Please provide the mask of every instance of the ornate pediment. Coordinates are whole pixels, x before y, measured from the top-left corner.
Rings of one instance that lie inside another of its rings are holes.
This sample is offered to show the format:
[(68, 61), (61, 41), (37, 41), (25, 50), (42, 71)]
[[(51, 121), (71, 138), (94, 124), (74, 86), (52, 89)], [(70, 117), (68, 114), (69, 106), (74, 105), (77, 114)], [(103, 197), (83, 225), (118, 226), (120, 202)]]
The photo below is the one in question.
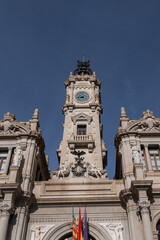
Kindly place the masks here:
[(126, 129), (126, 131), (137, 131), (139, 132), (146, 131), (150, 132), (148, 131), (155, 132), (160, 131), (160, 119), (156, 119), (153, 115), (153, 114), (154, 113), (149, 110), (145, 111), (147, 112), (143, 112), (143, 118), (136, 121), (130, 121)]
[(30, 130), (27, 126), (22, 123), (17, 122), (15, 118), (15, 115), (8, 112), (8, 113), (4, 115), (4, 119), (1, 121), (0, 122), (0, 134), (12, 134), (29, 133), (30, 131)]
[(92, 120), (92, 116), (91, 118), (89, 115), (82, 113), (77, 114), (76, 116), (72, 117), (72, 120), (74, 124), (78, 121), (87, 121), (89, 124)]

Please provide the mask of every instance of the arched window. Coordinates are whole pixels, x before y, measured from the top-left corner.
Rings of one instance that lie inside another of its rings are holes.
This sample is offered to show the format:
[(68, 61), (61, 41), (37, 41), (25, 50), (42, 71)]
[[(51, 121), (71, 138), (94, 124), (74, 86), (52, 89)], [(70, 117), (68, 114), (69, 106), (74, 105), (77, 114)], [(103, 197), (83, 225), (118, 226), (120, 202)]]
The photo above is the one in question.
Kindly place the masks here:
[(160, 240), (160, 218), (157, 223), (156, 228), (158, 232), (158, 240)]

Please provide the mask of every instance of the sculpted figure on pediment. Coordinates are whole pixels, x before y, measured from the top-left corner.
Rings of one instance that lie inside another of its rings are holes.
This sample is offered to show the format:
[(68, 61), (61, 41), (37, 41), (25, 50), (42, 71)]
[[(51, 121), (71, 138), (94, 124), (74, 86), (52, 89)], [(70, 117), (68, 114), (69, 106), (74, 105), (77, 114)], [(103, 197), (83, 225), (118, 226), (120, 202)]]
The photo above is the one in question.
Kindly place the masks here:
[(96, 163), (92, 163), (94, 164), (88, 164), (88, 175), (89, 175), (96, 178), (100, 178), (104, 175), (106, 178), (107, 176), (106, 170), (102, 170), (98, 168), (97, 169)]
[(56, 170), (58, 171), (53, 171), (52, 173), (52, 177), (55, 176), (59, 178), (64, 178), (69, 176), (71, 169), (71, 164), (67, 166), (66, 166), (64, 162), (62, 162), (61, 166)]
[(160, 119), (155, 119), (154, 115), (153, 117), (153, 112), (152, 112), (149, 110), (145, 111), (147, 112), (143, 112), (143, 119), (141, 119), (137, 121), (130, 125), (129, 126), (127, 130), (130, 131), (140, 131), (138, 132), (143, 131), (160, 131)]
[(30, 131), (24, 126), (22, 125), (24, 124), (19, 123), (16, 121), (15, 120), (15, 115), (8, 112), (4, 115), (4, 119), (0, 122), (0, 134), (7, 134), (22, 133), (27, 133)]

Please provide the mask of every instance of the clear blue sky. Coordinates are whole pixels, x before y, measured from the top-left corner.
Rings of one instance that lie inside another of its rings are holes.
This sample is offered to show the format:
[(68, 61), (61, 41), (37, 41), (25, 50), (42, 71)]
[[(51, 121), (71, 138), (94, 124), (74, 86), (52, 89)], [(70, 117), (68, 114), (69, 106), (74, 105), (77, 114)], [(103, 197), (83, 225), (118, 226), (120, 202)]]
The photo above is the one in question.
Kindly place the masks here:
[(153, 110), (156, 117), (160, 117), (160, 38), (160, 1), (156, 0), (152, 1), (148, 0), (134, 0), (130, 1), (126, 0), (53, 0), (0, 0), (0, 84), (1, 88), (0, 101), (0, 117), (2, 120), (4, 113), (9, 111), (16, 114), (17, 121), (28, 121), (32, 116), (34, 109), (38, 107), (40, 111), (40, 123), (43, 135), (46, 145), (46, 152), (49, 156), (51, 170), (58, 167), (56, 151), (62, 138), (62, 125), (64, 118), (61, 112), (61, 107), (64, 105), (65, 95), (64, 81), (68, 78), (70, 71), (74, 70), (78, 59), (82, 60), (82, 55), (86, 54), (86, 60), (90, 59), (92, 70), (96, 72), (98, 78), (102, 83), (102, 103), (104, 112), (102, 117), (102, 121), (104, 125), (104, 138), (108, 152), (108, 165), (107, 170), (110, 178), (114, 177), (115, 163), (115, 158), (114, 137), (119, 126), (120, 110), (121, 106), (125, 107), (127, 114), (130, 119), (136, 119), (142, 117), (142, 111), (148, 109)]

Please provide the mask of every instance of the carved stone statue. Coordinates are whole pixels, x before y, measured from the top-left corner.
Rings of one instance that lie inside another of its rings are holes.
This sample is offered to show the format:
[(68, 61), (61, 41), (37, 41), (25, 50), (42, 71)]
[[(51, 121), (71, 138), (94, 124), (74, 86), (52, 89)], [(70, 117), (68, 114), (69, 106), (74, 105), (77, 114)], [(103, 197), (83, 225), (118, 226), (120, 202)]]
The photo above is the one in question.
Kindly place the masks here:
[(18, 148), (17, 147), (14, 151), (14, 156), (12, 166), (18, 166), (19, 167), (21, 163), (23, 156), (22, 150)]
[(57, 171), (53, 171), (52, 174), (52, 178), (55, 174), (58, 178), (64, 178), (69, 176), (71, 169), (71, 164), (67, 166), (66, 166), (64, 162), (62, 162), (61, 167), (58, 168)]
[(133, 163), (140, 163), (140, 154), (139, 149), (138, 151), (135, 145), (132, 149), (132, 155)]
[(58, 178), (62, 177), (63, 179), (65, 177), (65, 173), (67, 169), (66, 168), (64, 161), (61, 166), (57, 172), (57, 174)]
[(106, 170), (102, 170), (97, 168), (96, 163), (92, 163), (94, 164), (89, 164), (88, 169), (88, 175), (92, 176), (93, 177), (100, 178), (103, 177), (101, 176), (105, 174), (106, 177), (107, 175)]

